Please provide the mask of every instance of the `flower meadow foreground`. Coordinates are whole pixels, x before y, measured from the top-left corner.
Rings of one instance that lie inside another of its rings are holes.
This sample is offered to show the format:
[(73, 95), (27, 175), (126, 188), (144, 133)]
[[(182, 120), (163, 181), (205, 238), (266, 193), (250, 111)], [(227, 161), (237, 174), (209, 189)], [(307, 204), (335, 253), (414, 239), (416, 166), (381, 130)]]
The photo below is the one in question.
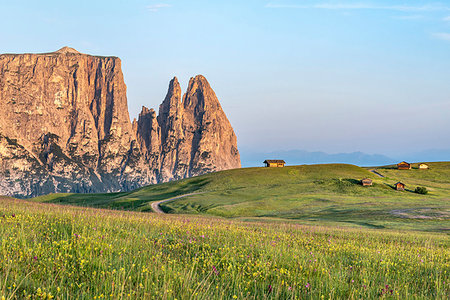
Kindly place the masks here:
[(449, 299), (450, 261), (449, 236), (437, 233), (393, 232), (372, 230), (317, 227), (275, 223), (248, 223), (224, 219), (192, 216), (174, 216), (80, 208), (36, 203), (0, 198), (0, 299), (379, 299)]

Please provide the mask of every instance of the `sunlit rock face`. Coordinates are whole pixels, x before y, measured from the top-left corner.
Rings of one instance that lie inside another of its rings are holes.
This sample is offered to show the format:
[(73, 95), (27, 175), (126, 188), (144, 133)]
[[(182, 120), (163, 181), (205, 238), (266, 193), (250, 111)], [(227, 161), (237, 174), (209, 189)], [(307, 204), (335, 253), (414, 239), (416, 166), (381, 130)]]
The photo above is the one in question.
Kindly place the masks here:
[(171, 81), (167, 96), (160, 108), (158, 117), (154, 110), (143, 108), (138, 120), (131, 123), (129, 117), (125, 85), (121, 68), (121, 60), (116, 57), (101, 57), (82, 54), (71, 48), (65, 47), (56, 52), (40, 54), (4, 54), (0, 56), (0, 194), (27, 197), (55, 192), (106, 192), (130, 190), (144, 185), (188, 177), (214, 171), (240, 167), (240, 160), (236, 145), (236, 137), (215, 95), (205, 78), (200, 75), (190, 80), (188, 91), (181, 100), (181, 90), (176, 78)]
[(140, 121), (145, 116), (152, 115), (146, 122), (147, 126), (138, 126), (136, 133), (139, 141), (147, 141), (140, 149), (146, 149), (148, 156), (159, 156), (160, 171), (157, 177), (159, 181), (166, 181), (194, 176), (210, 172), (240, 167), (240, 157), (237, 147), (236, 136), (214, 92), (207, 81), (203, 76), (199, 75), (190, 79), (188, 89), (182, 98), (181, 89), (176, 77), (171, 81), (167, 95), (159, 109), (159, 115), (155, 118), (155, 112), (144, 107), (140, 115)]

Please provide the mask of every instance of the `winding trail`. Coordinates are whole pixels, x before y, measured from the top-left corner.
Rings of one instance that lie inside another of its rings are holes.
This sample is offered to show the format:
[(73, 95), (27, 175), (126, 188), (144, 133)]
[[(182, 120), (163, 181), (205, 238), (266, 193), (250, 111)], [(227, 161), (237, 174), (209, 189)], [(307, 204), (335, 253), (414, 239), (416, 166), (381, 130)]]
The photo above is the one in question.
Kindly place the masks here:
[(162, 203), (186, 197), (193, 195), (202, 194), (206, 192), (199, 192), (197, 193), (192, 193), (181, 195), (171, 198), (164, 200), (158, 201), (151, 203), (151, 207), (154, 212), (160, 214), (165, 214), (165, 212), (161, 209), (159, 205)]
[(384, 176), (377, 171), (373, 169), (369, 170), (369, 171), (380, 177), (384, 178), (386, 176)]

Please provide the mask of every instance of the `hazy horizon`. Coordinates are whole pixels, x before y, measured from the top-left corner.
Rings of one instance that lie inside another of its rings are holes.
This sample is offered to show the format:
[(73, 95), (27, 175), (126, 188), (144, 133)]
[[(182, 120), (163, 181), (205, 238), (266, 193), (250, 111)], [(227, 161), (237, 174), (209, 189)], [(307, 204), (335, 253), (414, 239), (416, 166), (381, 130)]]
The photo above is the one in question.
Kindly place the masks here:
[(20, 1), (1, 3), (7, 13), (0, 21), (2, 27), (15, 29), (4, 31), (0, 37), (0, 53), (47, 52), (69, 45), (81, 52), (96, 55), (112, 55), (120, 57), (127, 86), (130, 118), (136, 117), (143, 105), (157, 110), (165, 96), (170, 78), (177, 76), (184, 91), (190, 77), (201, 74), (206, 77), (215, 91), (237, 135), (239, 148), (245, 151), (271, 151), (295, 149), (333, 153), (361, 151), (365, 153), (394, 156), (434, 149), (450, 149), (450, 4), (424, 1), (395, 2), (386, 1), (254, 1), (236, 1), (217, 2), (197, 1), (186, 3), (182, 1), (81, 1), (74, 3)]

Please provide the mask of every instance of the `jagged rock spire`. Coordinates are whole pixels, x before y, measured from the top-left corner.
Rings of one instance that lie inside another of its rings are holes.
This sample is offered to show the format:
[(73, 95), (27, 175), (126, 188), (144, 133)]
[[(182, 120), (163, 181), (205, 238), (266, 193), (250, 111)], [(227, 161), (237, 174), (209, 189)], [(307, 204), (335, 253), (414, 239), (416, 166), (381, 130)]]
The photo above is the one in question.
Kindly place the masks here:
[[(157, 124), (153, 123), (151, 131), (155, 131), (155, 126), (159, 126), (161, 134), (159, 143), (153, 140), (153, 145), (160, 144), (160, 171), (159, 180), (165, 181), (203, 174), (209, 172), (240, 167), (240, 159), (235, 135), (231, 125), (221, 107), (216, 95), (203, 75), (199, 75), (190, 79), (188, 87), (181, 103), (181, 89), (176, 76), (170, 83), (166, 98), (160, 106)], [(149, 129), (137, 131), (138, 139), (148, 140)]]

